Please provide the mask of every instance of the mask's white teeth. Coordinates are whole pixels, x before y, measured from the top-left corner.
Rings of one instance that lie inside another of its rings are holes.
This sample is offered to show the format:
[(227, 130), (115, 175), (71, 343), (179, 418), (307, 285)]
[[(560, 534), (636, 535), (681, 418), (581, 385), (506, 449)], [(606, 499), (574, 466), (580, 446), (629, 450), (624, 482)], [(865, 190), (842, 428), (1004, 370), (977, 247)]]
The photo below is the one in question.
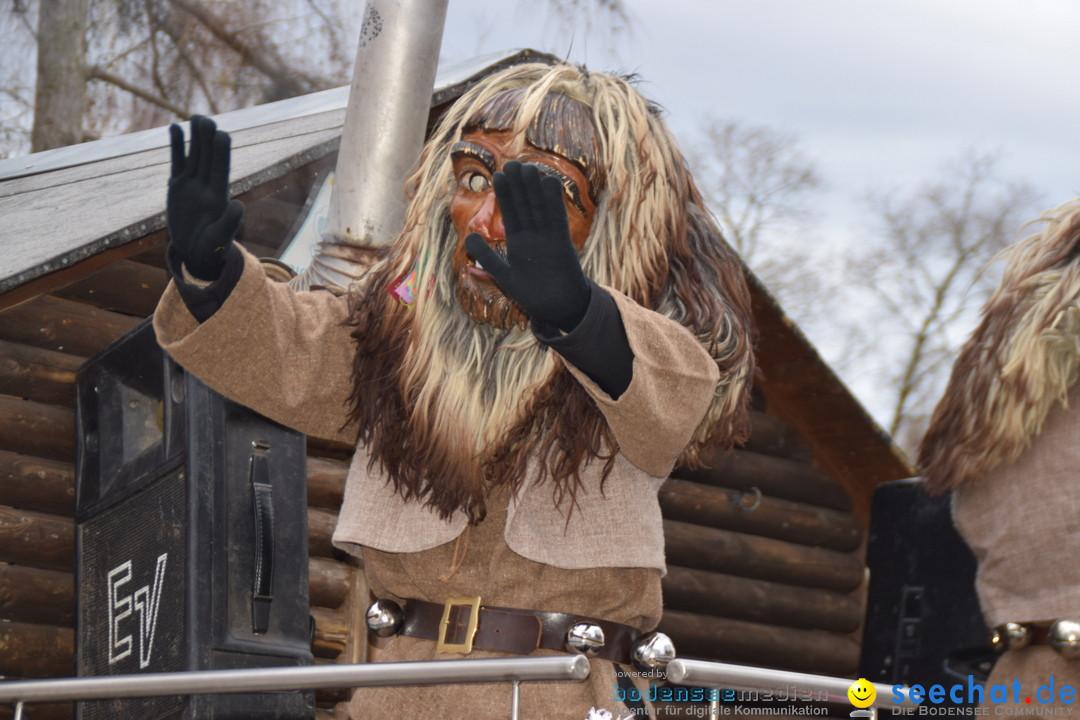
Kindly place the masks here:
[(475, 267), (479, 269), (483, 269), (483, 268), (482, 264), (478, 261), (474, 261), (474, 263)]

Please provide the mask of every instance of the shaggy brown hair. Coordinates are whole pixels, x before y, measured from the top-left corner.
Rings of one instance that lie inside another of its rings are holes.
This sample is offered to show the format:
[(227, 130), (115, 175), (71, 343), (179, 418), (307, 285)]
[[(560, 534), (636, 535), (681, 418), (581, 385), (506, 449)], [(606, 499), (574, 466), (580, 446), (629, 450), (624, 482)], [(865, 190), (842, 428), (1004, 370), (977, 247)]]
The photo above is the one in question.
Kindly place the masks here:
[[(550, 483), (556, 505), (568, 499), (572, 508), (585, 462), (602, 462), (606, 479), (618, 447), (597, 406), (561, 363), (527, 328), (501, 329), (471, 321), (457, 302), (451, 260), (457, 241), (447, 210), (455, 187), (449, 150), (467, 128), (515, 131), (520, 141), (583, 163), (598, 205), (590, 234), (580, 257), (586, 275), (687, 326), (715, 359), (721, 374), (710, 409), (683, 455), (684, 462), (699, 464), (703, 448), (745, 440), (749, 430), (748, 400), (753, 364), (749, 297), (741, 266), (720, 236), (658, 111), (625, 79), (572, 66), (529, 64), (502, 70), (471, 89), (447, 112), (424, 149), (418, 169), (407, 185), (409, 203), (402, 235), (353, 293), (352, 332), (357, 344), (351, 413), (372, 456), (404, 499), (417, 498), (445, 518), (460, 509), (475, 523), (485, 515), (484, 498), (492, 487), (507, 485), (515, 492), (529, 475)], [(407, 309), (386, 291), (413, 268), (417, 271), (417, 300)], [(596, 133), (571, 133), (560, 119), (565, 113), (578, 114), (587, 107)]]
[(1051, 408), (1058, 403), (1065, 404), (1070, 387), (1080, 378), (1080, 201), (1072, 201), (1041, 220), (1047, 223), (1044, 231), (1009, 248), (1000, 256), (1008, 261), (1003, 280), (984, 308), (981, 322), (958, 356), (946, 392), (935, 411), (919, 453), (919, 467), (930, 493), (941, 494), (978, 479), (1000, 465), (1015, 461), (1038, 435)]

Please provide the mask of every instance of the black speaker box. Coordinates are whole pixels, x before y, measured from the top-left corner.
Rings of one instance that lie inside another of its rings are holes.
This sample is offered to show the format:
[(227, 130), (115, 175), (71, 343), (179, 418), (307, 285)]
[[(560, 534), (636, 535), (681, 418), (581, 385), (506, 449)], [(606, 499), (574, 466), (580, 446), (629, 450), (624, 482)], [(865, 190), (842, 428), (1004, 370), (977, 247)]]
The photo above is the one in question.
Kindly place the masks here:
[[(311, 622), (308, 597), (305, 437), (220, 396), (170, 359), (157, 345), (149, 319), (85, 364), (77, 376), (78, 453), (76, 466), (77, 666), (79, 675), (92, 676), (178, 671), (311, 665)], [(313, 692), (284, 691), (271, 693), (199, 695), (84, 702), (78, 706), (78, 718), (289, 720), (315, 717)]]
[(976, 566), (974, 557), (952, 524), (948, 496), (932, 497), (925, 493), (921, 478), (884, 483), (874, 492), (867, 560), (870, 573), (867, 612), (859, 676), (876, 683), (950, 687), (959, 683), (966, 687), (970, 675), (977, 684), (983, 682), (997, 657), (988, 645), (987, 634), (974, 588)]

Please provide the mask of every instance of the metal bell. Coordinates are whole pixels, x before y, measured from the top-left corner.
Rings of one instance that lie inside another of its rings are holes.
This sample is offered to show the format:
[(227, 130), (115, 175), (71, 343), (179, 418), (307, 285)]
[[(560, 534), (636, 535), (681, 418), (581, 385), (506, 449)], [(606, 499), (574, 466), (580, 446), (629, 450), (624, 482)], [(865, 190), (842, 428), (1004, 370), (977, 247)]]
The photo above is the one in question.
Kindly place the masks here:
[(659, 632), (652, 632), (640, 638), (634, 645), (631, 656), (634, 667), (643, 672), (647, 672), (665, 668), (670, 661), (675, 659), (676, 655), (674, 644), (667, 635)]
[(375, 636), (383, 638), (395, 635), (403, 623), (404, 615), (400, 606), (395, 602), (388, 600), (377, 600), (366, 611), (365, 620), (367, 627)]
[(1018, 623), (1008, 622), (994, 628), (990, 635), (990, 642), (993, 649), (1000, 653), (1010, 650), (1018, 650), (1028, 646), (1031, 638), (1028, 628)]
[(1054, 650), (1064, 658), (1070, 660), (1080, 658), (1080, 621), (1073, 619), (1059, 619), (1052, 624), (1049, 633), (1049, 641)]
[(566, 636), (566, 647), (573, 652), (583, 654), (587, 657), (594, 657), (605, 644), (605, 636), (603, 630), (597, 625), (585, 622), (575, 624), (568, 629)]

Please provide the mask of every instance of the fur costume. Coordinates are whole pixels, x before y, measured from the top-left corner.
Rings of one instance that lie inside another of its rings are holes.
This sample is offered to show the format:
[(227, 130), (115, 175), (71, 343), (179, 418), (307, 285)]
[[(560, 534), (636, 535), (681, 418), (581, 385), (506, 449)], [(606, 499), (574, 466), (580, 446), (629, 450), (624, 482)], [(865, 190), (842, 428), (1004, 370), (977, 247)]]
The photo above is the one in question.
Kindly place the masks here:
[[(552, 354), (524, 327), (496, 330), (475, 324), (461, 312), (450, 262), (454, 247), (447, 211), (453, 187), (449, 157), (451, 147), (468, 129), (513, 130), (540, 148), (583, 159), (599, 202), (595, 223), (581, 258), (585, 275), (688, 327), (711, 353), (722, 373), (715, 397), (683, 458), (696, 465), (702, 448), (745, 440), (749, 430), (747, 406), (753, 362), (748, 299), (741, 267), (708, 216), (688, 170), (658, 112), (626, 80), (570, 66), (519, 65), (492, 77), (462, 97), (447, 113), (420, 157), (420, 169), (409, 182), (410, 202), (401, 239), (373, 272), (365, 293), (358, 298), (353, 321), (359, 328), (352, 416), (361, 424), (363, 437), (404, 497), (417, 496), (444, 514), (463, 506), (474, 519), (483, 515), (482, 493), (494, 482), (516, 482), (529, 455), (539, 450), (558, 497), (576, 495), (578, 469), (585, 457), (611, 456), (612, 440), (593, 404)], [(402, 313), (383, 289), (418, 265), (414, 312)], [(593, 116), (566, 126), (550, 122), (559, 115), (550, 98), (570, 97), (591, 110)], [(422, 482), (430, 468), (452, 468), (460, 484), (435, 487)], [(594, 143), (575, 142), (589, 118), (596, 130)], [(389, 406), (403, 418), (400, 423), (379, 422)]]
[[(569, 613), (653, 630), (660, 619), (664, 555), (658, 489), (677, 460), (694, 464), (715, 445), (730, 446), (749, 433), (748, 397), (753, 365), (749, 296), (739, 262), (720, 237), (659, 114), (626, 80), (568, 65), (518, 65), (489, 77), (462, 96), (436, 128), (407, 187), (409, 200), (403, 232), (359, 284), (340, 298), (326, 292), (297, 292), (267, 280), (253, 257), (244, 253), (239, 278), (225, 301), (202, 323), (189, 312), (175, 283), (169, 286), (154, 317), (159, 343), (182, 364), (220, 392), (304, 433), (357, 443), (334, 540), (338, 547), (361, 554), (372, 591), (379, 598), (444, 602), (449, 596), (480, 595), (485, 605)], [(507, 310), (464, 307), (451, 261), (458, 241), (448, 210), (455, 189), (450, 150), (467, 129), (514, 131), (521, 142), (581, 163), (597, 208), (580, 258), (585, 274), (613, 301), (633, 354), (633, 377), (627, 390), (614, 399)], [(476, 720), (506, 717), (510, 687), (466, 685), (358, 690), (350, 707), (355, 718), (384, 718), (409, 713)], [(625, 715), (627, 708), (613, 699), (614, 663), (593, 659), (589, 682), (525, 685), (522, 717), (579, 720), (595, 707)], [(383, 661), (446, 659), (429, 640), (397, 635), (374, 658)], [(416, 291), (409, 307), (392, 292), (408, 277)], [(477, 649), (469, 657), (506, 656)]]
[[(1073, 201), (1046, 218), (1044, 231), (1008, 249), (1002, 256), (1009, 262), (1000, 286), (985, 306), (982, 321), (956, 361), (946, 394), (938, 406), (920, 451), (919, 464), (932, 493), (952, 492), (952, 519), (978, 561), (975, 587), (988, 628), (1007, 622), (1022, 623), (1080, 617), (1080, 475), (1076, 474), (1080, 463), (1080, 374), (1080, 201)], [(986, 686), (1021, 684), (1024, 699), (1045, 684), (1080, 686), (1080, 661), (1067, 659), (1046, 645), (1007, 650), (994, 667)]]
[(1065, 402), (1068, 392), (1080, 376), (1080, 200), (1061, 206), (1054, 216), (1044, 218), (1046, 229), (1006, 250), (1001, 256), (1008, 264), (1001, 283), (984, 308), (982, 320), (956, 361), (946, 392), (938, 405), (920, 449), (918, 464), (932, 494), (941, 494), (978, 479), (1001, 464), (1015, 461), (1038, 434), (1051, 407)]

